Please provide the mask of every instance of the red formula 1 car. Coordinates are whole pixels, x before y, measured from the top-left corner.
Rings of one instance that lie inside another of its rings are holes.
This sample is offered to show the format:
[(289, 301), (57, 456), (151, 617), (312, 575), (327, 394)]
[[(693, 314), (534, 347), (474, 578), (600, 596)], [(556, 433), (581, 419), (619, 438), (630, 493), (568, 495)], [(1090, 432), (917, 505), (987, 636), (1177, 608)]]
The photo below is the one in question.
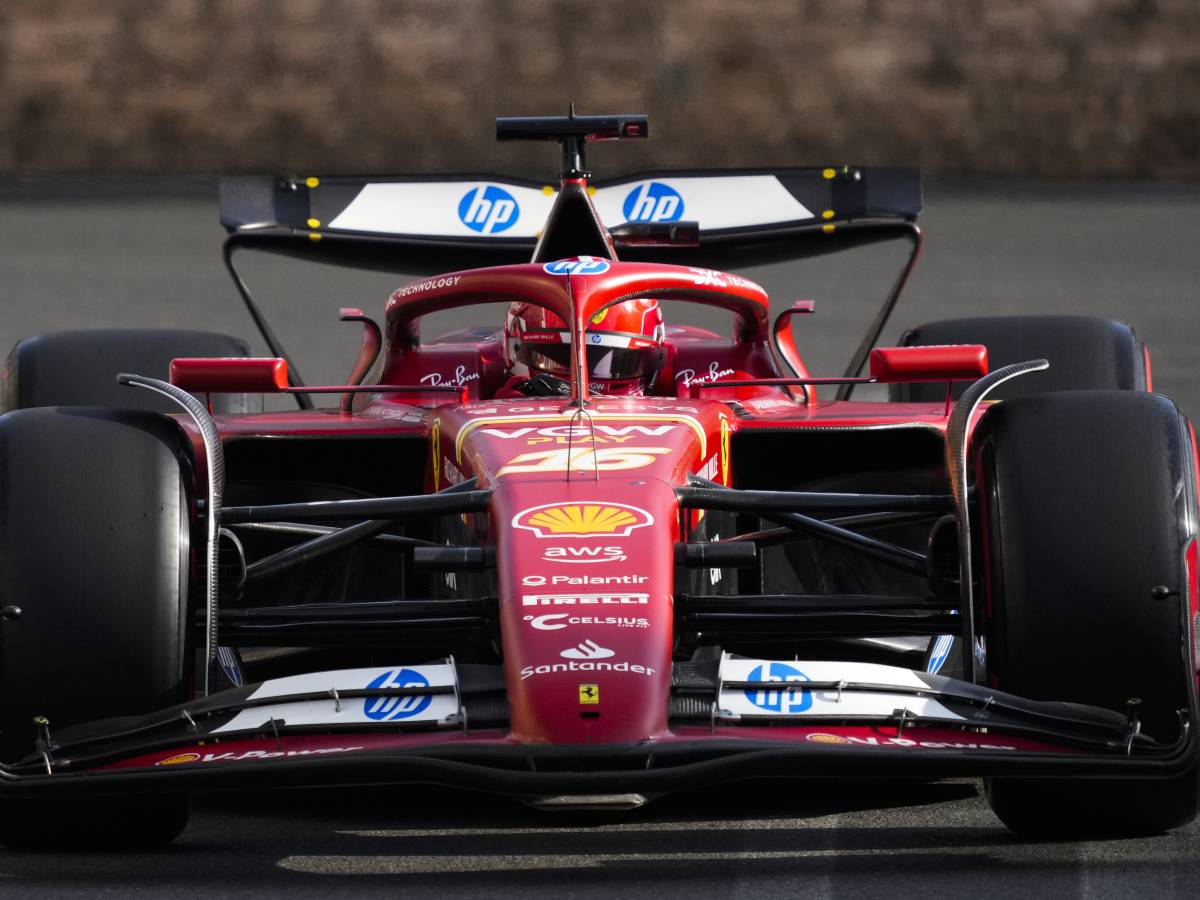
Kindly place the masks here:
[[(1149, 357), (1128, 325), (1084, 318), (973, 319), (934, 323), (907, 332), (900, 347), (874, 347), (919, 250), (920, 179), (913, 170), (856, 168), (660, 173), (589, 185), (582, 152), (589, 140), (646, 137), (644, 116), (499, 119), (499, 138), (558, 141), (563, 149), (560, 187), (493, 178), (231, 179), (221, 185), (227, 263), (275, 358), (250, 358), (239, 340), (190, 332), (70, 332), (21, 341), (4, 371), (7, 412), (0, 418), (0, 832), (10, 845), (163, 842), (183, 829), (191, 789), (428, 781), (510, 794), (542, 808), (627, 808), (673, 790), (753, 777), (984, 776), (993, 809), (1010, 828), (1027, 833), (1150, 833), (1191, 821), (1197, 808), (1197, 456), (1193, 430), (1171, 401), (1151, 392)], [(303, 386), (231, 262), (246, 247), (347, 264), (429, 273), (391, 294), (382, 329), (356, 309), (365, 342), (346, 386)], [(910, 259), (844, 376), (815, 378), (805, 369), (790, 324), (812, 308), (798, 303), (772, 322), (762, 288), (722, 269), (895, 239), (911, 242)], [(426, 341), (417, 326), (428, 313), (499, 302), (510, 310), (504, 331), (467, 329)], [(733, 320), (730, 334), (662, 324), (656, 304), (665, 300), (719, 307)], [(299, 411), (261, 413), (262, 394), (294, 393)], [(888, 384), (888, 401), (851, 400), (861, 383)], [(106, 825), (119, 802), (124, 828)]]

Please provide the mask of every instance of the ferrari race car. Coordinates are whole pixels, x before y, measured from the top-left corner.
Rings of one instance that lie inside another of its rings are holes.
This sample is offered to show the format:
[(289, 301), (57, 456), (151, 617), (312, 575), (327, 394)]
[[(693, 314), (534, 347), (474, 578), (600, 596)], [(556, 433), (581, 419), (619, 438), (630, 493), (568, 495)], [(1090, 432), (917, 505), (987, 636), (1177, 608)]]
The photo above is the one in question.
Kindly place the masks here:
[[(896, 347), (875, 346), (920, 251), (921, 180), (914, 170), (845, 167), (653, 173), (591, 183), (583, 155), (589, 141), (647, 137), (646, 117), (571, 116), (498, 120), (498, 138), (560, 143), (560, 186), (490, 176), (230, 178), (220, 185), (226, 263), (273, 357), (254, 359), (236, 338), (184, 331), (63, 332), (20, 341), (5, 366), (0, 451), (0, 837), (12, 847), (165, 843), (185, 827), (191, 790), (425, 782), (507, 794), (544, 809), (630, 809), (666, 792), (746, 778), (982, 776), (995, 814), (1016, 832), (1059, 835), (1155, 833), (1191, 821), (1197, 810), (1197, 457), (1194, 430), (1170, 399), (1152, 393), (1149, 354), (1122, 322), (1075, 317), (969, 318), (914, 327)], [(419, 275), (388, 298), (382, 327), (355, 308), (341, 314), (363, 328), (362, 350), (345, 385), (305, 386), (234, 266), (237, 252), (253, 250)], [(800, 353), (810, 303), (799, 302), (772, 319), (763, 288), (726, 270), (895, 240), (909, 243), (907, 263), (842, 376), (811, 376)], [(638, 298), (715, 307), (730, 315), (730, 332), (667, 326), (644, 391), (595, 391), (597, 327), (610, 309)], [(427, 340), (418, 327), (431, 312), (518, 302), (559, 325), (514, 334), (472, 327)], [(510, 386), (513, 345), (560, 363), (561, 375)], [(262, 412), (265, 395), (292, 395), (298, 409)], [(864, 384), (887, 385), (872, 402), (851, 397)]]

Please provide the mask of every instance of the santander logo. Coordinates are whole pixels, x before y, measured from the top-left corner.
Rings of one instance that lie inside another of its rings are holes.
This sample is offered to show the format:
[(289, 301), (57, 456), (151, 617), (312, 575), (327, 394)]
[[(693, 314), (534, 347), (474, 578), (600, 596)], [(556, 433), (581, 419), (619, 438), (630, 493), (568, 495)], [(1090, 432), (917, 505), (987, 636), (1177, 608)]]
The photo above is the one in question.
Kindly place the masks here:
[(589, 639), (581, 642), (575, 646), (561, 651), (560, 656), (567, 659), (582, 660), (606, 659), (615, 655), (615, 651), (603, 647)]

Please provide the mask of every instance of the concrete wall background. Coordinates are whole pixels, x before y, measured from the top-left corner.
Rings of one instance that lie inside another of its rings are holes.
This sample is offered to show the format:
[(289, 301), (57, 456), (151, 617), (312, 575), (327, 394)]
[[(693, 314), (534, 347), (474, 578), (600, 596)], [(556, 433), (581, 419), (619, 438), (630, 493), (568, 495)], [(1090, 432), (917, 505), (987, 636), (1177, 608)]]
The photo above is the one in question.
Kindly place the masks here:
[(540, 171), (554, 167), (549, 147), (497, 147), (491, 139), (494, 115), (558, 112), (573, 96), (582, 112), (648, 112), (654, 137), (641, 145), (595, 151), (592, 162), (606, 171), (656, 165), (753, 165), (839, 162), (920, 164), (931, 172), (1192, 179), (1200, 176), (1200, 1), (1180, 0), (699, 0), (463, 0), (454, 3), (333, 0), (7, 0), (0, 8), (0, 172), (375, 171), (471, 169)]

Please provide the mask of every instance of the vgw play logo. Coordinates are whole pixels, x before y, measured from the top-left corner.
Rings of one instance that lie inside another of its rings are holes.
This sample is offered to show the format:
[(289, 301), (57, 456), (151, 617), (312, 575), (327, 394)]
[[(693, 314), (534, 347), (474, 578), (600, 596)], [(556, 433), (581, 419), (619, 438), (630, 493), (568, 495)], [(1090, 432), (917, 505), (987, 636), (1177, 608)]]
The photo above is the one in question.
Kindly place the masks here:
[(495, 185), (482, 185), (469, 190), (461, 199), (458, 206), (458, 215), (463, 224), (474, 231), (484, 234), (496, 234), (506, 230), (516, 223), (520, 214), (519, 206), (515, 198), (507, 191)]
[(626, 221), (650, 222), (677, 221), (682, 217), (684, 210), (684, 202), (678, 191), (665, 183), (652, 181), (642, 183), (627, 194), (623, 204), (623, 213)]

